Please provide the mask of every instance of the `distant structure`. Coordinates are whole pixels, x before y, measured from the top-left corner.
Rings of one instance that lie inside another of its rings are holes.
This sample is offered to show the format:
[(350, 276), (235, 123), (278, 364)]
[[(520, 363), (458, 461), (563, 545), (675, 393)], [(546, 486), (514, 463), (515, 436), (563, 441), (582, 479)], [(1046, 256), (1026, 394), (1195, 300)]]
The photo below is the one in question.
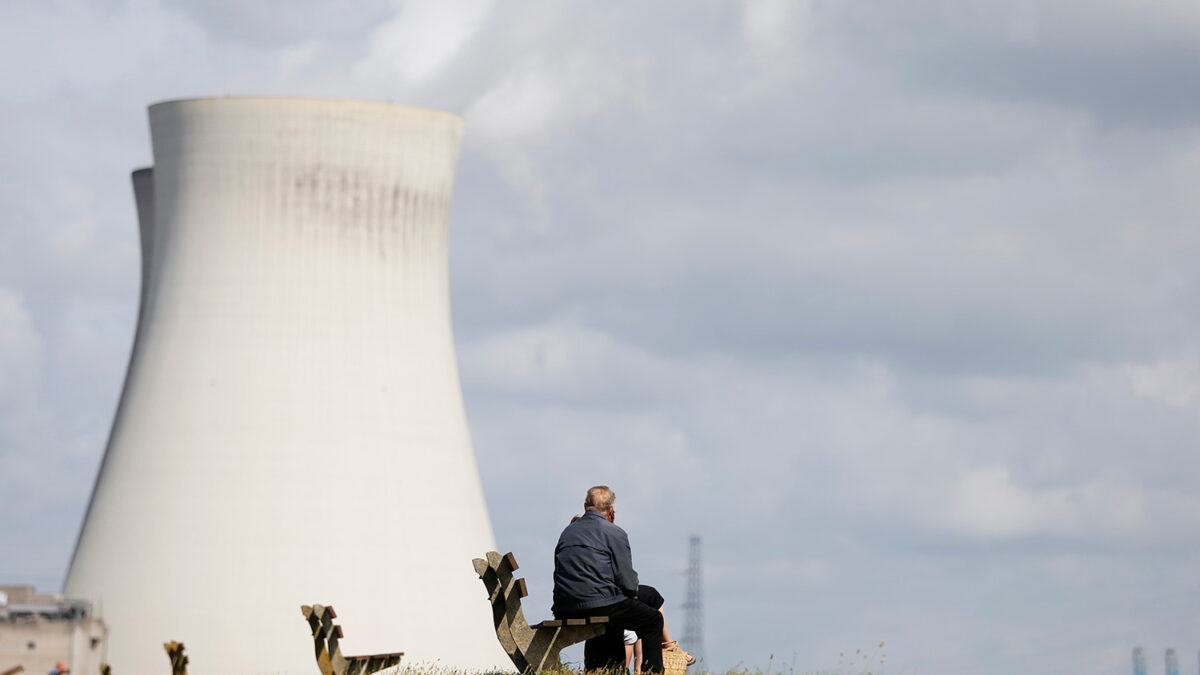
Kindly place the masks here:
[(106, 630), (104, 622), (93, 615), (92, 608), (88, 602), (65, 599), (62, 595), (37, 593), (33, 586), (0, 585), (0, 672), (19, 665), (32, 675), (45, 675), (60, 661), (66, 663), (74, 673), (96, 674), (104, 657)]
[(1179, 666), (1175, 648), (1168, 648), (1165, 653), (1165, 671), (1166, 675), (1179, 675)]
[(693, 534), (689, 539), (689, 562), (687, 572), (687, 580), (685, 601), (683, 606), (685, 613), (684, 635), (682, 639), (683, 649), (689, 652), (698, 659), (703, 657), (704, 652), (702, 584), (701, 538)]
[(1138, 647), (1133, 650), (1132, 659), (1133, 657), (1133, 675), (1147, 675), (1147, 669), (1145, 655), (1143, 648)]
[(347, 648), (360, 654), (404, 650), (406, 663), (440, 660), (439, 666), (484, 670), (506, 665), (470, 560), (495, 546), (462, 403), (451, 329), (447, 264), (447, 221), (463, 120), (449, 113), (390, 104), (298, 98), (228, 97), (161, 102), (149, 108), (154, 166), (133, 174), (142, 245), (142, 292), (132, 354), (112, 430), (65, 584), (66, 594), (101, 605), (110, 632), (107, 658), (116, 673), (150, 673), (164, 670), (163, 642), (182, 639), (199, 670), (226, 675), (312, 672), (312, 645), (294, 625), (300, 604), (333, 604), (356, 619)]

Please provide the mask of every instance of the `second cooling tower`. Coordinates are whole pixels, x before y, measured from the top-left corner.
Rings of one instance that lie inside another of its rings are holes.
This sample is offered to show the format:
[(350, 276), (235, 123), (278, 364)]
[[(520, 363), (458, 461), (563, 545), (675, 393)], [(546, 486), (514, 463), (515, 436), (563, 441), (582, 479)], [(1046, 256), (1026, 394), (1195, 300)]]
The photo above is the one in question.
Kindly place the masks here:
[(333, 603), (344, 618), (348, 652), (406, 651), (405, 662), (440, 660), (442, 665), (479, 669), (505, 665), (471, 559), (494, 546), (462, 403), (451, 331), (447, 271), (447, 222), (462, 122), (451, 114), (389, 104), (290, 98), (227, 98), (172, 101), (150, 107), (154, 162), (152, 202), (138, 205), (152, 210), (137, 338), (121, 402), (66, 583), (67, 595), (95, 600), (110, 628), (108, 661), (120, 672), (147, 673), (165, 670), (164, 640), (185, 641), (195, 673), (315, 673), (311, 639), (298, 607), (303, 603)]

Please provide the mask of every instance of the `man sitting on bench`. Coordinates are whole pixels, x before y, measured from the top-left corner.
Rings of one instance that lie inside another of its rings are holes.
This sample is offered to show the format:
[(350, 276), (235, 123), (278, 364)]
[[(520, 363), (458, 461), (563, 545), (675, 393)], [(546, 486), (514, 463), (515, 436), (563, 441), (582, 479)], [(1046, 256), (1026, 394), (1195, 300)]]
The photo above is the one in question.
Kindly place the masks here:
[(605, 634), (585, 642), (584, 666), (587, 671), (624, 668), (624, 630), (633, 630), (643, 642), (642, 673), (663, 673), (662, 648), (663, 616), (658, 610), (663, 604), (662, 596), (650, 586), (639, 586), (637, 573), (633, 568), (628, 537), (623, 529), (615, 525), (614, 492), (605, 485), (589, 488), (584, 504), (584, 515), (567, 526), (561, 535), (555, 550), (553, 614), (560, 619), (609, 616), (608, 628)]

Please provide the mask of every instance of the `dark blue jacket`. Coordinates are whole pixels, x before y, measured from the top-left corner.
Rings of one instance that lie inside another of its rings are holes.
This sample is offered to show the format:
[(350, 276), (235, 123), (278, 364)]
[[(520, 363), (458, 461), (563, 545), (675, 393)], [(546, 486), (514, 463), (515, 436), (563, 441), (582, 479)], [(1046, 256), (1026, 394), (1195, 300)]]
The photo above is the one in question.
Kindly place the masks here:
[(632, 566), (631, 553), (628, 537), (623, 529), (611, 523), (599, 512), (587, 510), (581, 518), (564, 529), (555, 550), (553, 612), (588, 609), (606, 606), (637, 595), (638, 575)]

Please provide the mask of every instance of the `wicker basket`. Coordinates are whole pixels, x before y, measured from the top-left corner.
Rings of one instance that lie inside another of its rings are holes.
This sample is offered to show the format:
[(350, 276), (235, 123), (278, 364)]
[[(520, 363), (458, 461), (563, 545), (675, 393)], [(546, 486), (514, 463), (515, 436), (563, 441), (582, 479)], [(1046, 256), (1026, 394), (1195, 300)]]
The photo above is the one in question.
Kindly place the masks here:
[(664, 675), (685, 675), (687, 667), (687, 656), (685, 652), (676, 649), (674, 650), (664, 650), (662, 655), (663, 659)]

